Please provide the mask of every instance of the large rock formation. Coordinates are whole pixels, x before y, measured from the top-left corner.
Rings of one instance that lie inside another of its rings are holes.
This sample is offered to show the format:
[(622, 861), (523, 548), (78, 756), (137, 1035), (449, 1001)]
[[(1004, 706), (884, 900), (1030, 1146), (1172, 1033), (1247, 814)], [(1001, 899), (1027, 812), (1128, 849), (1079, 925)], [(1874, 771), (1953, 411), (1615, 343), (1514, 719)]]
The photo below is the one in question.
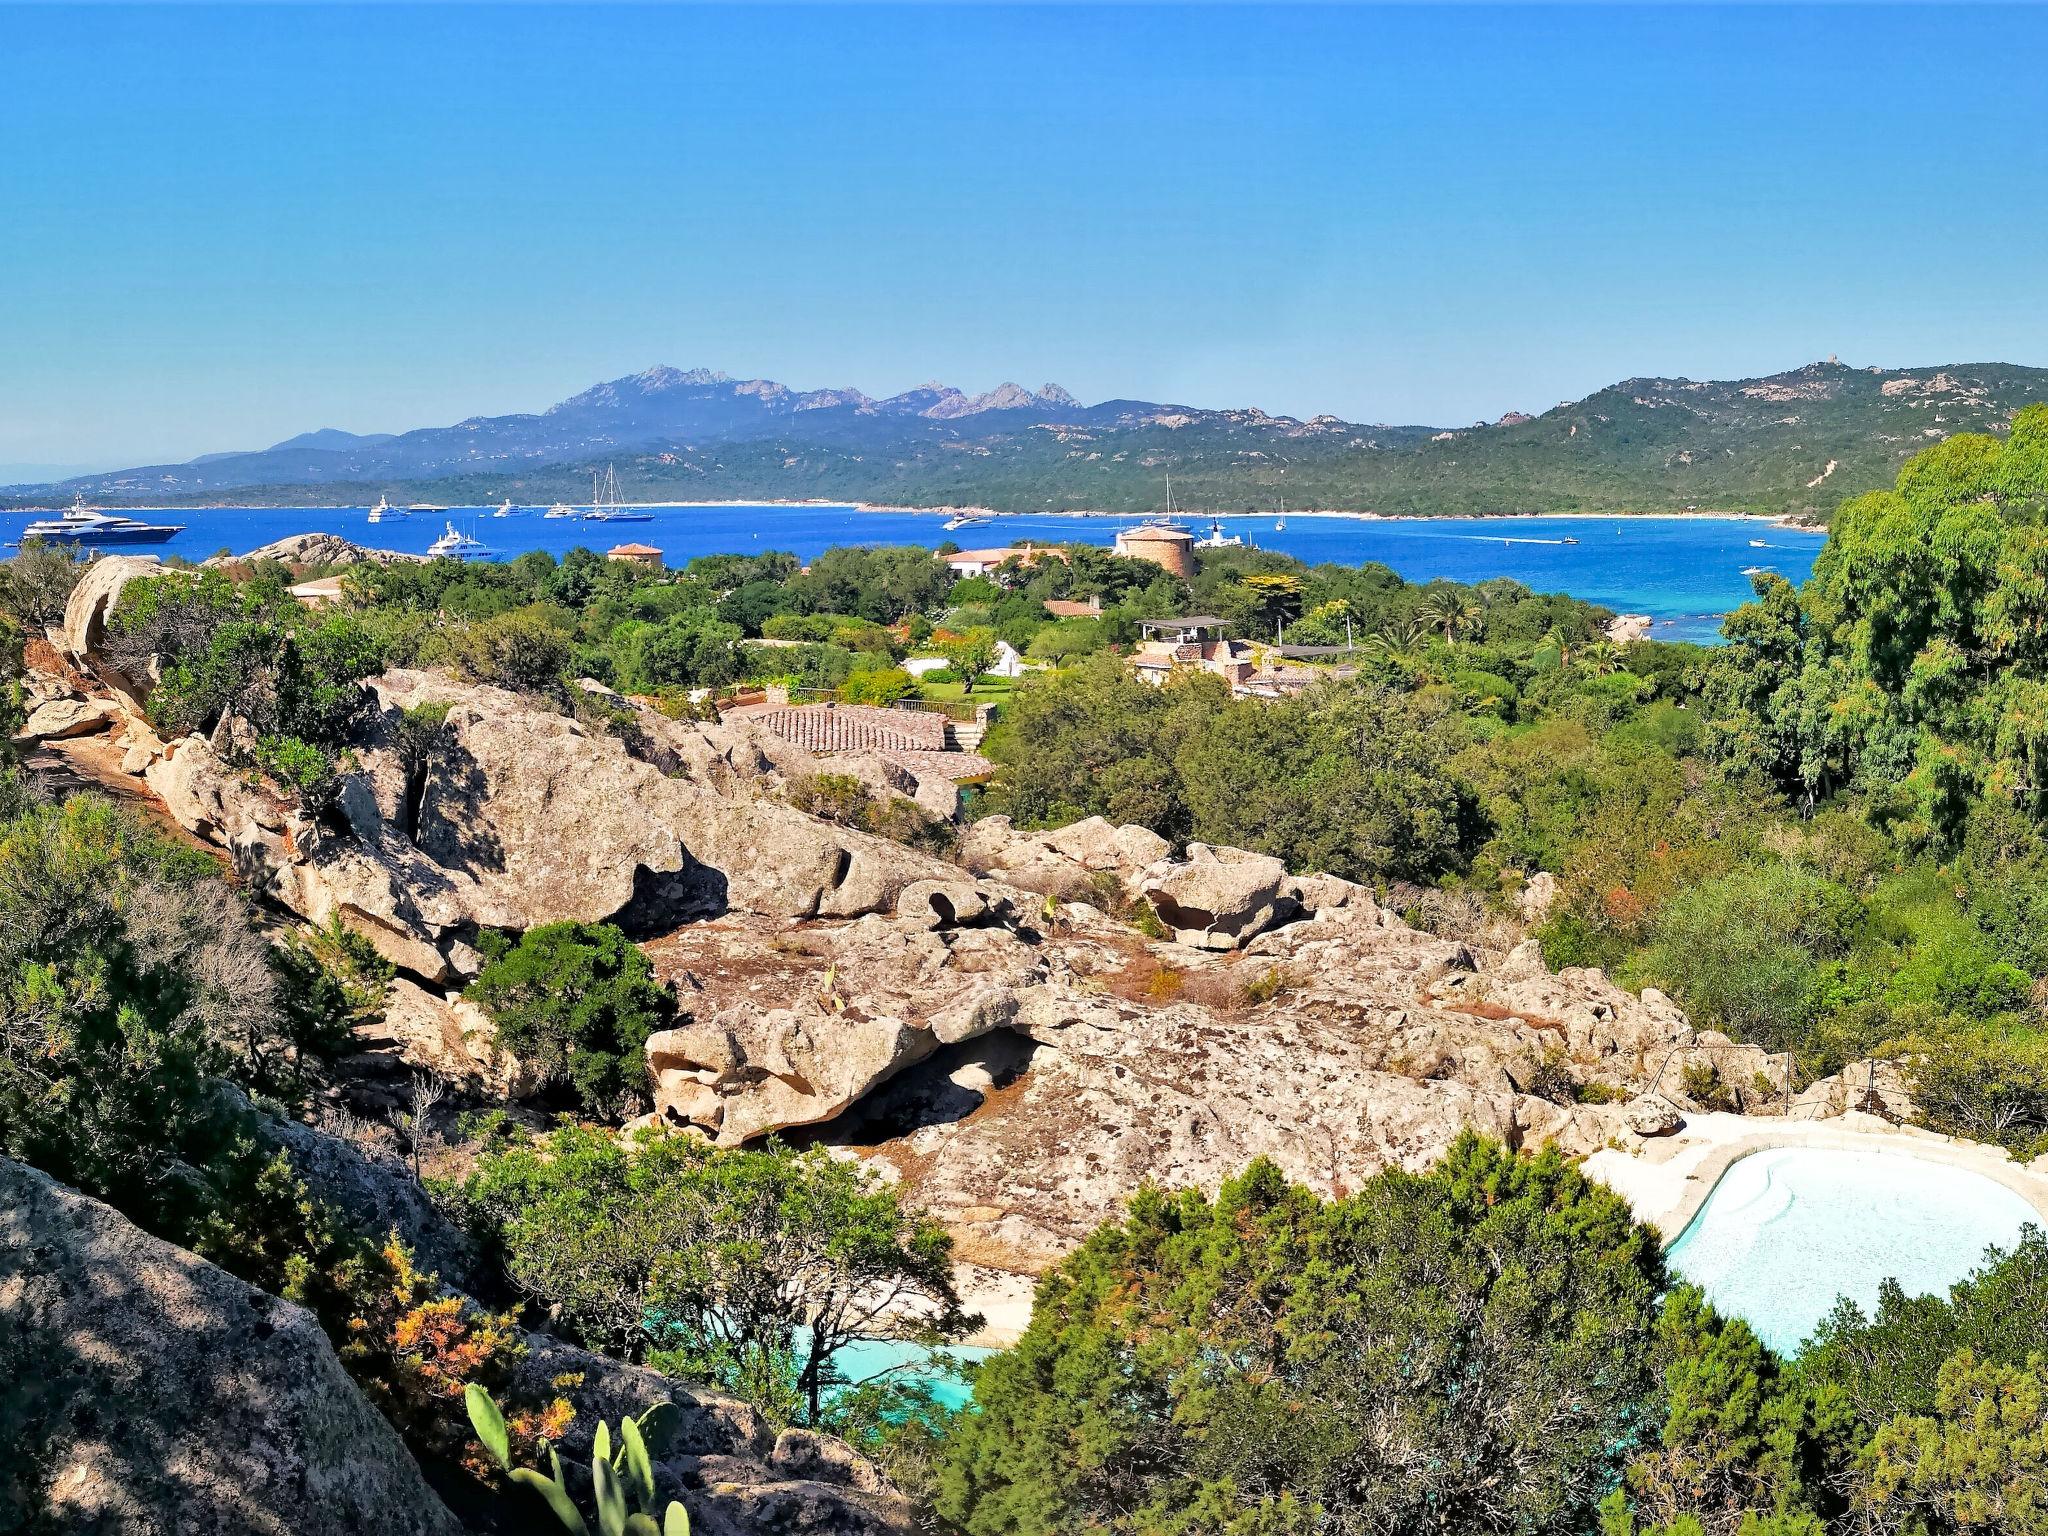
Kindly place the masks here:
[(1139, 879), (1139, 890), (1178, 942), (1208, 949), (1232, 950), (1275, 924), (1293, 901), (1284, 891), (1288, 876), (1282, 860), (1241, 850), (1192, 843), (1185, 860), (1163, 860), (1149, 867)]
[(89, 565), (70, 594), (62, 625), (52, 636), (65, 660), (105, 687), (126, 710), (138, 714), (153, 680), (145, 676), (130, 676), (104, 651), (108, 625), (121, 593), (130, 581), (159, 574), (163, 568), (157, 556), (113, 556), (96, 557)]
[[(781, 803), (736, 791), (735, 781), (753, 770), (756, 744), (680, 723), (663, 737), (685, 777), (670, 777), (619, 741), (505, 691), (426, 672), (397, 671), (371, 681), (379, 707), (342, 780), (337, 808), (346, 832), (322, 825), (228, 764), (216, 743), (194, 737), (173, 743), (145, 772), (145, 780), (180, 824), (227, 849), (247, 880), (316, 925), (336, 916), (369, 937), (387, 959), (427, 981), (444, 983), (474, 972), (479, 961), (470, 941), (483, 926), (521, 929), (553, 921), (617, 919), (647, 929), (732, 910), (788, 917), (850, 917), (893, 908), (900, 890), (916, 881), (957, 875), (955, 868), (891, 842), (811, 817)], [(429, 747), (408, 744), (405, 712), (429, 709), (445, 717)]]
[(1343, 1191), (1384, 1166), (1425, 1166), (1467, 1125), (1524, 1145), (1553, 1140), (1579, 1153), (1631, 1134), (1627, 1103), (1663, 1072), (1676, 1088), (1693, 1030), (1664, 999), (1631, 997), (1591, 970), (1549, 976), (1530, 946), (1485, 969), (1459, 944), (1410, 929), (1347, 882), (1296, 882), (1290, 899), (1318, 909), (1223, 953), (1153, 942), (1077, 903), (1047, 921), (1027, 902), (1036, 929), (1004, 915), (1002, 888), (986, 881), (955, 890), (996, 900), (972, 921), (934, 924), (928, 892), (906, 891), (903, 914), (832, 925), (732, 918), (686, 927), (648, 946), (658, 968), (676, 980), (694, 1021), (649, 1042), (663, 1114), (733, 1144), (794, 1127), (877, 1160), (954, 1227), (969, 1258), (1033, 1272), (1066, 1252), (1144, 1183), (1215, 1185), (1261, 1154), (1324, 1192)]
[(342, 567), (365, 563), (385, 564), (422, 561), (424, 556), (362, 546), (340, 535), (328, 532), (311, 532), (288, 536), (238, 556), (228, 555), (214, 557), (202, 563), (209, 565), (240, 565), (265, 560), (276, 560), (292, 566)]
[(0, 1383), (0, 1435), (11, 1475), (31, 1478), (28, 1510), (0, 1510), (0, 1517), (40, 1512), (64, 1531), (103, 1536), (459, 1536), (461, 1527), (430, 1491), (400, 1438), (351, 1384), (311, 1315), (139, 1230), (111, 1209), (17, 1163), (0, 1159)]

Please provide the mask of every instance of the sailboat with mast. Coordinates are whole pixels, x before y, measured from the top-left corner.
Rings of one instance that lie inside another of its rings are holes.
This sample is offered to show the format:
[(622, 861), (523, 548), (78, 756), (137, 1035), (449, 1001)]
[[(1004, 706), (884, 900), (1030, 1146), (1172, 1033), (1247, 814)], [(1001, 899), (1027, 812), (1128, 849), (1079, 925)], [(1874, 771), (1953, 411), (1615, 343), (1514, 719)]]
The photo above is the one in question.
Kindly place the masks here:
[(624, 508), (614, 468), (608, 466), (601, 477), (594, 476), (592, 509), (585, 515), (586, 520), (605, 522), (652, 522), (652, 514)]

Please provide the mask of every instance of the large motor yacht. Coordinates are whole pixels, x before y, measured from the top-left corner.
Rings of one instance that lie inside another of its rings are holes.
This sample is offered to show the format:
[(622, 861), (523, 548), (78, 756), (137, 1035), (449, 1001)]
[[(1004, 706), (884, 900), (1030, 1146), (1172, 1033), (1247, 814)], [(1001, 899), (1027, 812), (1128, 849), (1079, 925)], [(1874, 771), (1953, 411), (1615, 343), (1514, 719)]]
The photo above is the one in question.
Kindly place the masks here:
[(455, 529), (451, 521), (445, 524), (445, 532), (430, 545), (427, 552), (430, 558), (448, 558), (458, 560), (477, 560), (490, 558), (496, 553), (477, 539)]
[(34, 538), (47, 542), (87, 545), (151, 544), (164, 542), (183, 531), (183, 525), (154, 524), (87, 506), (81, 492), (71, 508), (58, 517), (35, 520), (27, 524), (22, 533), (23, 540)]

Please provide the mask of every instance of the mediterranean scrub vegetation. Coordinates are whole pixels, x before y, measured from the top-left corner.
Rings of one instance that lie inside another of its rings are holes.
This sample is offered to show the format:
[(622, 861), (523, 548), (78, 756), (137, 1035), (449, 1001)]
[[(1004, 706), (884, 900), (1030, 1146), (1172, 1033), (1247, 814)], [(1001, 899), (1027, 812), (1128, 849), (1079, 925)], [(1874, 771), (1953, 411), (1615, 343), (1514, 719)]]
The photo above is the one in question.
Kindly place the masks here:
[(1885, 1293), (1874, 1317), (1842, 1302), (1798, 1357), (1783, 1360), (1665, 1271), (1657, 1236), (1552, 1151), (1528, 1158), (1467, 1135), (1427, 1174), (1382, 1173), (1345, 1200), (1324, 1201), (1257, 1164), (1215, 1197), (1148, 1192), (1042, 1281), (1025, 1338), (980, 1369), (973, 1408), (955, 1423), (938, 1459), (937, 1509), (971, 1536), (1335, 1533), (1591, 1533), (1615, 1536), (1917, 1536), (2048, 1532), (2038, 1487), (2048, 1470), (2047, 1241), (2033, 1228), (2011, 1254), (1994, 1253), (1946, 1299)]
[[(1154, 690), (1106, 658), (1021, 682), (986, 749), (1002, 768), (978, 806), (1038, 827), (1093, 813), (1145, 824), (1171, 838), (1234, 843), (1378, 885), (1406, 907), (1430, 884), (1505, 910), (1535, 870), (1554, 873), (1560, 893), (1536, 933), (1552, 966), (1602, 965), (1629, 987), (1662, 986), (1701, 1024), (1794, 1056), (1811, 1076), (1870, 1055), (1907, 1058), (1928, 1121), (2027, 1154), (2048, 1147), (2048, 836), (2048, 727), (2041, 727), (2048, 679), (2048, 407), (2020, 411), (2008, 439), (1957, 436), (1909, 462), (1894, 489), (1848, 501), (1804, 589), (1764, 575), (1715, 648), (1591, 638), (1587, 618), (1494, 583), (1454, 591), (1398, 590), (1415, 612), (1369, 627), (1345, 670), (1290, 701), (1232, 700), (1217, 680), (1194, 674)], [(1259, 586), (1278, 603), (1284, 582)]]
[[(267, 938), (207, 857), (86, 794), (49, 804), (16, 770), (0, 773), (0, 1146), (265, 1288), (303, 1302), (420, 1458), (450, 1479), (546, 1464), (569, 1407), (518, 1391), (524, 1324), (544, 1322), (590, 1350), (747, 1396), (768, 1420), (847, 1432), (924, 1499), (934, 1528), (985, 1536), (1397, 1536), (1931, 1536), (2048, 1531), (2048, 1241), (2032, 1230), (1943, 1298), (1886, 1293), (1868, 1315), (1843, 1303), (1797, 1354), (1780, 1357), (1666, 1271), (1657, 1235), (1554, 1151), (1525, 1156), (1467, 1135), (1430, 1171), (1384, 1173), (1326, 1200), (1256, 1164), (1215, 1194), (1146, 1190), (1042, 1281), (1023, 1341), (977, 1369), (963, 1413), (913, 1388), (848, 1381), (847, 1348), (903, 1327), (936, 1347), (969, 1331), (946, 1231), (856, 1162), (813, 1147), (716, 1148), (685, 1134), (615, 1128), (643, 1102), (645, 1038), (677, 1017), (677, 1001), (616, 929), (568, 923), (485, 937), (474, 995), (555, 1094), (545, 1125), (486, 1110), (428, 1193), (481, 1247), (474, 1300), (445, 1288), (399, 1237), (352, 1226), (282, 1149), (280, 1119), (309, 1115), (382, 998), (387, 973), (344, 932)], [(990, 747), (1001, 768), (980, 807), (1043, 825), (1093, 811), (1371, 881), (1402, 905), (1436, 887), (1505, 908), (1544, 870), (1559, 889), (1535, 933), (1552, 964), (1594, 964), (1674, 991), (1699, 1020), (1795, 1054), (1813, 1072), (1871, 1052), (1906, 1055), (1929, 1120), (2028, 1152), (2048, 1133), (2048, 1053), (2041, 1044), (2048, 872), (2034, 724), (2044, 672), (2048, 412), (2030, 412), (2005, 441), (1956, 439), (1909, 465), (1896, 488), (1848, 504), (1807, 589), (1762, 580), (1720, 649), (1603, 640), (1596, 610), (1503, 583), (1425, 587), (1238, 550), (1206, 556), (1192, 585), (1092, 550), (959, 584), (921, 550), (701, 561), (663, 578), (589, 556), (359, 570), (338, 610), (300, 609), (277, 571), (171, 571), (124, 593), (110, 642), (122, 658), (161, 657), (151, 708), (166, 730), (209, 730), (315, 802), (342, 764), (379, 668), (430, 663), (571, 704), (570, 677), (656, 693), (782, 675), (877, 690), (911, 646), (935, 646), (972, 672), (992, 633), (1051, 665), (1018, 683)], [(1114, 653), (1142, 616), (1201, 606), (1252, 634), (1349, 646), (1297, 699), (1234, 701), (1213, 677), (1138, 684)], [(67, 574), (47, 560), (1, 592), (23, 628), (41, 621)], [(23, 1477), (63, 1426), (8, 1396)], [(1051, 619), (1046, 596), (1097, 597), (1090, 617)], [(0, 1339), (0, 1384), (38, 1371)], [(427, 753), (442, 722), (423, 715), (404, 727)]]
[(799, 1152), (774, 1142), (761, 1151), (723, 1152), (682, 1136), (643, 1132), (626, 1142), (596, 1129), (564, 1127), (538, 1143), (500, 1134), (456, 1195), (469, 1223), (497, 1252), (512, 1283), (584, 1345), (690, 1379), (712, 1381), (763, 1406), (783, 1422), (828, 1423), (826, 1393), (846, 1384), (833, 1359), (849, 1342), (900, 1334), (899, 1311), (912, 1320), (911, 1334), (934, 1342), (956, 1339), (980, 1323), (962, 1311), (952, 1277), (951, 1240), (935, 1220), (914, 1211), (874, 1176), (819, 1149)]

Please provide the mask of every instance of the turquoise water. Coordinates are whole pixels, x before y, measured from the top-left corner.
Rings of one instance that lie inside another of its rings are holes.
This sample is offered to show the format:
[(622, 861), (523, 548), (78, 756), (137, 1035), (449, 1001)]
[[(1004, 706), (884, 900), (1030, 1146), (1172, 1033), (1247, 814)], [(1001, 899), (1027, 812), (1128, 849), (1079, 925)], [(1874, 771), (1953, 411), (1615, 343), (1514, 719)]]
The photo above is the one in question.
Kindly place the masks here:
[(1843, 1294), (1870, 1312), (1884, 1278), (1896, 1278), (1908, 1294), (1941, 1293), (1981, 1262), (1986, 1246), (2011, 1247), (2026, 1224), (2040, 1219), (2031, 1204), (2004, 1186), (1979, 1174), (1899, 1153), (1793, 1148), (1755, 1152), (1731, 1165), (1667, 1255), (1672, 1268), (1701, 1287), (1719, 1311), (1744, 1318), (1764, 1341), (1784, 1354), (1795, 1351)]
[[(1541, 592), (1563, 592), (1622, 611), (1647, 613), (1658, 621), (1658, 638), (1712, 641), (1724, 614), (1751, 595), (1745, 567), (1771, 568), (1796, 583), (1805, 579), (1822, 542), (1820, 535), (1729, 518), (1564, 518), (1382, 520), (1295, 515), (1277, 530), (1272, 516), (1222, 518), (1225, 534), (1314, 563), (1385, 563), (1408, 580), (1514, 578)], [(948, 533), (941, 513), (865, 511), (847, 506), (720, 506), (651, 507), (647, 523), (596, 524), (543, 518), (538, 507), (501, 519), (478, 507), (369, 525), (364, 508), (180, 508), (161, 516), (186, 528), (159, 550), (200, 560), (225, 548), (240, 553), (297, 532), (327, 531), (376, 546), (423, 553), (449, 520), (508, 557), (536, 548), (558, 555), (581, 544), (600, 549), (625, 541), (651, 542), (673, 563), (712, 553), (788, 550), (806, 559), (838, 544), (998, 545), (1023, 540), (1110, 543), (1130, 518), (1014, 516)], [(30, 514), (0, 511), (0, 540), (13, 540)]]
[(832, 1363), (851, 1385), (859, 1385), (896, 1368), (889, 1379), (896, 1381), (920, 1380), (930, 1386), (934, 1400), (950, 1410), (964, 1407), (972, 1398), (972, 1386), (944, 1370), (933, 1358), (950, 1356), (966, 1362), (978, 1362), (995, 1353), (993, 1349), (956, 1345), (937, 1352), (913, 1343), (863, 1340), (847, 1345), (835, 1353)]

